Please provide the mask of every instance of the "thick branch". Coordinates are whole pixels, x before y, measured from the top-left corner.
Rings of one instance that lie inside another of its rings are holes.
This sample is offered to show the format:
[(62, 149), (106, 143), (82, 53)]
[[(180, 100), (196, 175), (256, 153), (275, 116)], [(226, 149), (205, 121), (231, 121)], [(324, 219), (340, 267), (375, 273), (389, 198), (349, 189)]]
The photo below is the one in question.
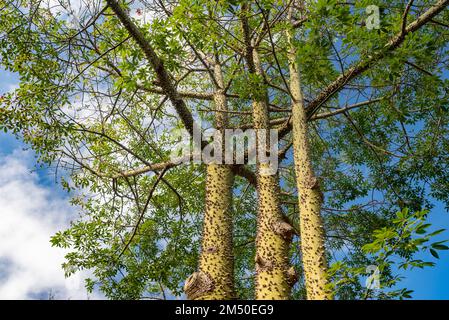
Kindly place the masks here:
[(378, 98), (370, 100), (364, 101), (343, 107), (332, 111), (320, 113), (310, 118), (309, 121), (315, 121), (313, 120), (323, 119), (334, 116), (340, 114), (341, 114), (352, 109), (358, 108), (364, 106), (381, 101), (384, 98)]
[(143, 51), (155, 72), (159, 83), (164, 92), (167, 96), (177, 112), (187, 131), (192, 135), (193, 135), (195, 124), (191, 113), (184, 101), (180, 98), (168, 72), (164, 66), (163, 61), (158, 56), (153, 48), (147, 40), (142, 32), (138, 28), (135, 23), (132, 22), (129, 16), (116, 0), (107, 0), (107, 3), (117, 16), (130, 35), (136, 42)]
[[(156, 73), (160, 87), (165, 93), (176, 110), (187, 131), (193, 136), (194, 129), (197, 125), (194, 121), (191, 113), (177, 91), (170, 77), (161, 60), (143, 34), (131, 20), (129, 16), (116, 0), (107, 0), (108, 5), (112, 9), (126, 29), (142, 50)], [(248, 179), (252, 183), (256, 180), (253, 173), (242, 167), (234, 166), (236, 173)], [(202, 148), (206, 147), (206, 142), (202, 140)]]
[(440, 0), (428, 10), (391, 39), (382, 49), (372, 54), (349, 69), (346, 73), (341, 75), (324, 89), (307, 107), (307, 115), (309, 119), (318, 111), (321, 106), (325, 103), (335, 94), (343, 88), (343, 86), (370, 68), (374, 64), (384, 57), (390, 52), (399, 47), (403, 42), (406, 35), (417, 30), (428, 22), (445, 8), (449, 4), (449, 0)]
[[(213, 100), (213, 94), (211, 93), (196, 92), (190, 91), (178, 91), (177, 93), (179, 97), (184, 98), (196, 99), (201, 100)], [(161, 88), (153, 87), (149, 87), (138, 85), (137, 88), (143, 91), (150, 92), (148, 93), (163, 94), (161, 95), (166, 94), (165, 90)]]

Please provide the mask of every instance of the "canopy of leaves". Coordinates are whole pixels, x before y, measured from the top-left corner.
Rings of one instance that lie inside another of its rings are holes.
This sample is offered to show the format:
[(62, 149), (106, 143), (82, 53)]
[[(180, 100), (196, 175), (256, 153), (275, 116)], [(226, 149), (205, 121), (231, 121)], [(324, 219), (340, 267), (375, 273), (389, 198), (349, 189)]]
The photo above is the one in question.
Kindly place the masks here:
[[(314, 166), (324, 191), (324, 215), (329, 257), (335, 263), (329, 272), (338, 298), (370, 298), (359, 277), (366, 276), (366, 265), (375, 264), (381, 269), (385, 288), (396, 286), (398, 269), (429, 266), (429, 262), (412, 259), (419, 250), (429, 250), (434, 257), (447, 247), (441, 243), (427, 244), (434, 235), (427, 233), (427, 213), (436, 198), (449, 208), (449, 126), (448, 63), (449, 12), (446, 8), (415, 31), (408, 33), (394, 50), (383, 53), (390, 40), (437, 2), (432, 0), (412, 1), (409, 10), (405, 1), (373, 1), (340, 2), (334, 0), (300, 1), (259, 0), (251, 3), (248, 19), (251, 37), (261, 57), (265, 77), (250, 76), (245, 65), (240, 0), (197, 0), (120, 2), (156, 52), (196, 121), (205, 129), (213, 126), (214, 107), (210, 97), (216, 87), (211, 73), (213, 61), (219, 61), (224, 74), (231, 128), (251, 128), (251, 99), (268, 91), (272, 128), (288, 128), (290, 109), (286, 30), (294, 30), (306, 108), (334, 81), (358, 64), (377, 54), (382, 54), (382, 58), (370, 64), (367, 70), (339, 86), (309, 120)], [(109, 297), (130, 299), (181, 296), (183, 281), (196, 268), (204, 205), (204, 165), (192, 164), (141, 170), (170, 160), (170, 154), (176, 143), (172, 131), (183, 126), (158, 81), (144, 54), (104, 1), (0, 0), (0, 57), (3, 68), (20, 75), (19, 87), (0, 97), (0, 129), (17, 134), (37, 152), (40, 160), (59, 172), (62, 184), (72, 196), (72, 202), (80, 209), (80, 216), (69, 229), (56, 233), (51, 244), (70, 249), (64, 268), (68, 276), (79, 269), (93, 269), (94, 277), (86, 282), (90, 290), (97, 286)], [(253, 294), (255, 216), (257, 204), (255, 190), (246, 179), (238, 177), (234, 189), (236, 276), (238, 293), (241, 298), (251, 298)], [(289, 130), (280, 143), (285, 150), (280, 169), (284, 215), (297, 227), (297, 196), (290, 146)], [(380, 27), (370, 30), (365, 26), (367, 5), (377, 5), (380, 9)], [(297, 270), (301, 271), (297, 233), (292, 244), (291, 260)], [(411, 293), (406, 289), (392, 292), (382, 291), (376, 298), (408, 297)], [(305, 298), (301, 280), (293, 289), (294, 298)]]

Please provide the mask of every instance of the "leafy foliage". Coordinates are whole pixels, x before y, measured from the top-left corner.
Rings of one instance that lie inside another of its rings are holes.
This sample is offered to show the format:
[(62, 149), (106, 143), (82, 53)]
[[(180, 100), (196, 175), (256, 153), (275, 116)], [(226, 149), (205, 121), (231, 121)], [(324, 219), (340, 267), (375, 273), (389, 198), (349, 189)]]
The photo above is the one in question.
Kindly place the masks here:
[[(156, 164), (166, 163), (175, 144), (172, 131), (182, 126), (145, 55), (103, 0), (79, 7), (76, 26), (71, 25), (65, 0), (56, 10), (45, 1), (0, 0), (0, 57), (2, 67), (20, 76), (19, 87), (0, 97), (0, 129), (17, 134), (39, 154), (39, 160), (59, 171), (62, 185), (72, 195), (72, 203), (79, 208), (80, 216), (69, 229), (58, 232), (50, 242), (55, 246), (71, 249), (63, 268), (68, 276), (80, 269), (92, 269), (94, 276), (85, 283), (90, 291), (98, 287), (109, 297), (115, 299), (168, 298), (181, 295), (184, 279), (196, 269), (204, 205), (204, 167), (199, 164), (173, 166), (163, 173), (163, 179), (156, 184), (161, 170), (143, 170), (138, 174), (125, 174)], [(329, 271), (337, 297), (344, 299), (371, 299), (410, 298), (410, 289), (399, 289), (399, 271), (432, 266), (434, 262), (420, 260), (419, 253), (428, 252), (438, 259), (439, 251), (448, 249), (445, 242), (433, 242), (432, 238), (443, 230), (429, 232), (428, 216), (435, 199), (449, 207), (448, 151), (449, 147), (448, 45), (447, 24), (449, 12), (446, 8), (423, 27), (405, 36), (403, 43), (333, 93), (309, 122), (309, 134), (314, 166), (324, 192), (323, 217), (327, 233), (326, 244), (332, 266)], [(175, 1), (120, 1), (156, 52), (195, 119), (204, 128), (212, 128), (215, 111), (210, 96), (216, 86), (210, 74), (214, 60), (221, 64), (229, 107), (230, 128), (252, 127), (251, 100), (268, 94), (272, 127), (283, 129), (290, 118), (286, 30), (292, 29), (288, 16), (288, 1), (263, 0), (252, 3), (248, 20), (252, 38), (257, 43), (265, 77), (248, 74), (242, 33), (240, 0), (179, 0)], [(382, 51), (390, 39), (402, 31), (405, 1), (366, 0), (347, 3), (332, 0), (296, 1), (291, 19), (297, 24), (294, 31), (306, 107), (330, 84), (359, 62)], [(236, 287), (240, 298), (253, 298), (255, 214), (257, 205), (256, 190), (239, 176), (234, 186), (234, 229)], [(297, 194), (288, 132), (280, 142), (280, 148), (287, 148), (280, 167), (282, 208), (287, 219), (294, 227), (298, 226)], [(291, 295), (297, 299), (305, 299), (301, 261), (297, 248), (301, 240), (298, 231), (292, 242), (290, 258), (300, 278)], [(368, 265), (378, 266), (381, 276), (381, 291), (367, 291), (362, 281)], [(381, 13), (379, 29), (370, 30), (365, 26), (367, 5), (378, 5)], [(410, 23), (432, 6), (435, 1), (414, 1), (407, 18)], [(145, 211), (148, 194), (154, 187), (154, 192)]]
[[(431, 225), (427, 222), (428, 211), (424, 210), (412, 213), (406, 208), (397, 213), (395, 218), (388, 225), (376, 230), (372, 234), (372, 242), (365, 244), (357, 255), (363, 255), (365, 259), (344, 259), (334, 263), (329, 270), (329, 275), (336, 280), (331, 284), (337, 295), (345, 299), (376, 299), (411, 298), (412, 290), (402, 289), (396, 289), (402, 278), (398, 272), (416, 268), (432, 267), (436, 264), (431, 261), (425, 261), (416, 257), (421, 253), (428, 251), (438, 260), (438, 250), (448, 250), (449, 246), (443, 245), (447, 240), (430, 243), (433, 237), (446, 230), (441, 229), (431, 232), (427, 230)], [(362, 281), (365, 276), (374, 276), (366, 266), (373, 266), (378, 274), (379, 288), (367, 287), (363, 286)], [(363, 263), (354, 263), (358, 260)], [(387, 291), (387, 289), (395, 289)]]

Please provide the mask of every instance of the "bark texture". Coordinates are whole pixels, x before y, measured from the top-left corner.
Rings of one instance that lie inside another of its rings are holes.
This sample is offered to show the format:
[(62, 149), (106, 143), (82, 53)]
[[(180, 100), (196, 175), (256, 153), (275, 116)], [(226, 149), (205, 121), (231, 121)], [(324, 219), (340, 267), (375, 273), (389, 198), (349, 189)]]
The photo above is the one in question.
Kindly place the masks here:
[[(199, 264), (199, 270), (187, 279), (185, 286), (185, 291), (189, 299), (196, 300), (225, 300), (235, 298), (234, 281), (233, 234), (232, 195), (234, 176), (232, 166), (223, 164), (207, 164), (206, 169), (206, 188), (205, 211), (202, 238), (202, 246)], [(227, 111), (227, 103), (223, 88), (224, 84), (220, 65), (217, 60), (214, 64), (214, 76), (218, 86), (214, 95), (214, 103), (216, 111)], [(228, 119), (226, 112), (216, 112), (215, 120), (217, 129), (222, 131), (227, 127)]]
[(206, 191), (206, 207), (203, 224), (202, 245), (199, 266), (199, 271), (195, 273), (186, 280), (185, 291), (188, 298), (194, 300), (225, 300), (235, 298), (234, 279), (232, 228), (232, 188), (234, 176), (230, 167), (225, 165), (217, 164), (207, 164)]
[[(256, 249), (256, 261), (255, 298), (259, 300), (285, 300), (290, 298), (291, 287), (295, 282), (295, 273), (294, 269), (290, 267), (288, 253), (293, 231), (292, 227), (285, 221), (280, 207), (279, 194), (280, 194), (278, 174), (270, 175), (265, 174), (269, 168), (269, 164), (257, 162), (258, 213), (257, 222)], [(255, 129), (259, 136), (260, 130), (268, 130), (269, 126), (268, 107), (266, 98), (264, 99), (258, 99), (253, 102), (253, 120)], [(261, 74), (262, 71), (257, 51), (253, 49), (253, 61), (256, 73)]]
[(296, 61), (296, 51), (291, 33), (287, 32), (289, 47), (288, 57), (289, 61), (290, 83), (290, 90), (292, 98), (292, 125), (294, 160), (294, 167), (296, 176), (299, 205), (301, 246), (301, 250), (304, 273), (306, 284), (307, 298), (310, 300), (317, 300), (332, 299), (332, 295), (329, 291), (328, 286), (326, 252), (324, 242), (324, 229), (321, 214), (321, 208), (323, 197), (318, 180), (314, 173), (311, 161), (310, 148), (308, 139), (307, 118), (306, 111), (304, 107), (302, 91), (298, 65)]

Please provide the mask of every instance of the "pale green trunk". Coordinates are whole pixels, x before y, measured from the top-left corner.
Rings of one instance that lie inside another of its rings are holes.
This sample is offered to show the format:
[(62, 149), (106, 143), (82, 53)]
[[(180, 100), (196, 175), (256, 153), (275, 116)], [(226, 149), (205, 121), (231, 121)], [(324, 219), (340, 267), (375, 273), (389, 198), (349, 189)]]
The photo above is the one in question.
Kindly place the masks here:
[[(206, 165), (206, 193), (201, 252), (199, 262), (199, 270), (186, 280), (185, 289), (188, 298), (194, 300), (225, 300), (235, 298), (234, 279), (233, 236), (232, 195), (234, 176), (231, 167), (227, 165), (214, 163)], [(215, 78), (219, 85), (214, 96), (214, 104), (216, 109), (220, 111), (227, 111), (226, 99), (223, 89), (223, 82), (220, 64), (216, 61), (214, 69)], [(216, 112), (216, 127), (221, 130), (225, 129), (227, 122), (227, 112)]]
[(292, 97), (292, 110), (294, 165), (298, 192), (301, 245), (300, 249), (301, 251), (303, 267), (306, 285), (307, 298), (310, 300), (317, 300), (332, 299), (332, 295), (329, 290), (328, 286), (326, 252), (324, 242), (324, 229), (321, 214), (322, 197), (323, 197), (318, 180), (315, 176), (312, 166), (307, 131), (307, 120), (304, 106), (299, 73), (299, 69), (296, 60), (296, 50), (292, 42), (292, 35), (288, 32), (288, 38), (290, 46), (290, 50), (288, 54), (289, 61), (290, 81), (290, 89)]
[[(257, 169), (258, 212), (257, 221), (256, 254), (255, 298), (259, 300), (285, 300), (290, 298), (290, 293), (292, 286), (296, 280), (294, 269), (290, 267), (289, 258), (289, 246), (291, 242), (292, 232), (292, 227), (284, 220), (280, 206), (279, 193), (280, 195), (278, 174), (269, 175), (263, 174), (268, 171), (269, 164), (257, 161), (258, 171)], [(257, 132), (269, 129), (269, 118), (266, 98), (253, 102), (253, 116), (254, 126)], [(261, 74), (262, 70), (257, 52), (254, 49), (254, 62), (257, 73)]]

